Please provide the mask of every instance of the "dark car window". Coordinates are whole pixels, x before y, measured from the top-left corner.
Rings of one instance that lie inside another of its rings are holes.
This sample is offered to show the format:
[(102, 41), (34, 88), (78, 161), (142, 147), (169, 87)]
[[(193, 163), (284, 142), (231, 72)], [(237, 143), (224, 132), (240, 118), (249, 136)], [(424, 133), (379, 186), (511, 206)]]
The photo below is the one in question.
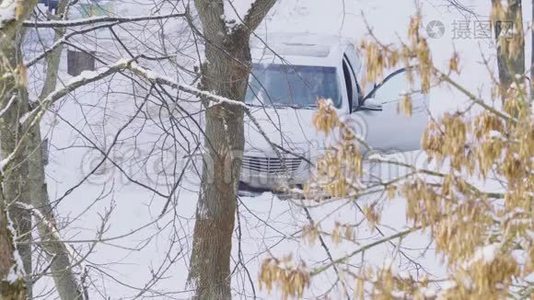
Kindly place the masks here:
[(246, 103), (270, 106), (314, 107), (318, 98), (330, 98), (336, 107), (340, 107), (341, 100), (336, 69), (335, 67), (284, 65), (277, 64), (254, 64), (246, 97)]

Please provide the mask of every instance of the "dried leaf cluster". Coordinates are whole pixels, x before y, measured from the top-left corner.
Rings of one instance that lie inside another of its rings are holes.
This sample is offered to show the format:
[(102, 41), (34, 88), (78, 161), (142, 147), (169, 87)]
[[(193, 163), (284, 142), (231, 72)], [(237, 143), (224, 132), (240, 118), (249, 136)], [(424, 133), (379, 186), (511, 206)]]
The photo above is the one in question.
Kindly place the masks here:
[(302, 298), (305, 288), (309, 286), (310, 282), (310, 276), (307, 270), (304, 262), (302, 262), (297, 265), (293, 264), (291, 255), (281, 260), (273, 258), (265, 259), (261, 266), (260, 274), (259, 276), (260, 288), (266, 288), (270, 293), (272, 290), (274, 285), (277, 285), (280, 290), (281, 290), (283, 299), (294, 298)]

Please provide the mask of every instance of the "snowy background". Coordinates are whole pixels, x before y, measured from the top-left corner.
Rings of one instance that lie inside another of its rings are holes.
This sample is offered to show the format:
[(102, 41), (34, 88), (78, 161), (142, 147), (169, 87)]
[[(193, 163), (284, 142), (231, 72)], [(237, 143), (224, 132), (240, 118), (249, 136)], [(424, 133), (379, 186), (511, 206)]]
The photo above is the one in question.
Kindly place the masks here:
[[(151, 297), (158, 299), (182, 299), (190, 297), (186, 285), (198, 186), (198, 180), (191, 170), (175, 194), (165, 215), (160, 215), (167, 201), (147, 189), (131, 183), (112, 166), (104, 163), (89, 181), (77, 186), (84, 177), (103, 157), (90, 147), (107, 147), (121, 125), (134, 114), (146, 91), (135, 91), (127, 80), (118, 76), (86, 87), (63, 99), (46, 118), (44, 134), (52, 144), (47, 174), (50, 197), (64, 226), (62, 233), (80, 253), (86, 253), (100, 230), (101, 218), (111, 209), (110, 220), (101, 239), (83, 264), (89, 273), (91, 284), (89, 288), (92, 299)], [(247, 272), (242, 265), (237, 265), (232, 282), (236, 297), (249, 298), (254, 292), (260, 297), (269, 298), (268, 294), (257, 285), (257, 273), (262, 260), (270, 255), (280, 257), (290, 254), (311, 264), (324, 262), (325, 255), (321, 246), (305, 244), (300, 237), (306, 218), (298, 202), (281, 200), (268, 192), (258, 197), (242, 197), (239, 204), (240, 232), (236, 231), (233, 248), (235, 261), (241, 256), (255, 285), (251, 286)], [(357, 43), (368, 35), (365, 19), (377, 37), (386, 43), (396, 43), (405, 38), (410, 18), (417, 9), (416, 2), (409, 0), (386, 1), (340, 0), (280, 0), (258, 32), (262, 36), (270, 32), (323, 33), (342, 35)], [(491, 39), (455, 39), (455, 22), (469, 20), (475, 22), (475, 16), (452, 7), (443, 0), (419, 1), (424, 25), (436, 19), (445, 25), (443, 37), (429, 40), (434, 62), (445, 67), (454, 50), (460, 54), (462, 71), (458, 81), (489, 99), (488, 74), (481, 57), (494, 61), (495, 49)], [(129, 173), (134, 174), (136, 179), (165, 193), (172, 189), (161, 173), (172, 157), (183, 152), (179, 149), (154, 150), (156, 145), (169, 145), (161, 137), (160, 112), (148, 104), (146, 114), (151, 121), (134, 120), (145, 125), (141, 132), (128, 128), (119, 139), (122, 145), (111, 153), (118, 162), (128, 162)], [(424, 234), (403, 240), (403, 252), (421, 264), (418, 270), (390, 246), (379, 247), (365, 255), (368, 264), (379, 264), (386, 259), (394, 259), (398, 268), (414, 274), (428, 272), (438, 279), (442, 271), (441, 261), (435, 255)], [(167, 47), (186, 50), (176, 56), (181, 63), (192, 65), (198, 60), (195, 52), (180, 35), (184, 25), (178, 21), (169, 21), (162, 25), (168, 36), (156, 36), (157, 28), (126, 25), (133, 35), (124, 39), (136, 54), (145, 51), (137, 41), (149, 42), (144, 47), (162, 47), (161, 39), (167, 39)], [(311, 210), (315, 220), (325, 219), (321, 227), (327, 232), (332, 230), (335, 220), (358, 220), (362, 218), (355, 206), (334, 202)], [(463, 106), (468, 99), (447, 88), (438, 88), (431, 91), (430, 111), (436, 116)], [(170, 7), (155, 8), (150, 0), (124, 0), (113, 3), (114, 13), (121, 16), (134, 16), (165, 13)], [(388, 204), (380, 227), (386, 235), (393, 232), (390, 228), (401, 229), (405, 221), (402, 200), (396, 199)], [(363, 229), (357, 233), (359, 244), (345, 242), (336, 246), (327, 238), (335, 259), (381, 236)], [(100, 32), (98, 45), (90, 44), (112, 62), (128, 54), (114, 43), (106, 40), (106, 32)], [(328, 273), (314, 278), (306, 297), (315, 297), (326, 291), (335, 280), (334, 274)], [(461, 1), (475, 13), (478, 20), (488, 21), (490, 0)], [(187, 76), (180, 78), (182, 71), (172, 67), (154, 65), (157, 71), (178, 80), (187, 80)], [(249, 6), (247, 1), (233, 0), (238, 16)], [(50, 282), (43, 280), (35, 288), (35, 294), (48, 291)], [(419, 153), (406, 153), (403, 157), (411, 162), (421, 158)], [(66, 62), (61, 65), (61, 78), (67, 83)], [(34, 91), (38, 91), (39, 71), (34, 71)], [(50, 31), (40, 30), (39, 36), (50, 38)], [(343, 297), (334, 290), (331, 295), (334, 299)], [(524, 15), (525, 24), (530, 24), (531, 16)], [(228, 14), (227, 19), (237, 18), (234, 12)], [(523, 7), (524, 12), (531, 12), (529, 5)], [(191, 139), (198, 138), (198, 133), (192, 132)], [(87, 139), (100, 144), (91, 146)], [(269, 296), (279, 298), (275, 292)], [(80, 138), (81, 131), (87, 138)], [(148, 153), (153, 154), (148, 162)], [(107, 94), (112, 86), (113, 93)]]

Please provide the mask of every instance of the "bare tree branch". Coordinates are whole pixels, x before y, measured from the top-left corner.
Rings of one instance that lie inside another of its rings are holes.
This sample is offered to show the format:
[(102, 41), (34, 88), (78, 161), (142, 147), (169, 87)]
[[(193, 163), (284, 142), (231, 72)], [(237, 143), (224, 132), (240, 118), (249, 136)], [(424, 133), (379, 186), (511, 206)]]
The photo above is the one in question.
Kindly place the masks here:
[(254, 32), (264, 19), (270, 10), (276, 2), (276, 0), (256, 0), (252, 5), (244, 19), (244, 25), (248, 28), (249, 32)]
[(22, 24), (26, 27), (33, 28), (55, 28), (68, 27), (70, 28), (80, 26), (91, 25), (101, 23), (125, 23), (129, 22), (150, 21), (168, 19), (181, 17), (185, 17), (185, 13), (176, 13), (172, 14), (153, 16), (144, 16), (122, 17), (111, 17), (107, 16), (87, 18), (86, 19), (64, 20), (40, 21), (26, 21)]

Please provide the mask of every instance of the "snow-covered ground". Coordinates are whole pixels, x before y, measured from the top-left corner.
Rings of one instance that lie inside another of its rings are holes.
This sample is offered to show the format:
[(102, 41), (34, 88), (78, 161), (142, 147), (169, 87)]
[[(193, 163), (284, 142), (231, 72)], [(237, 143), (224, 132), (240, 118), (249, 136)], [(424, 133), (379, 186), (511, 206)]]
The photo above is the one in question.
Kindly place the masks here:
[[(83, 264), (89, 273), (91, 299), (145, 297), (181, 299), (190, 297), (186, 285), (198, 186), (198, 180), (192, 171), (185, 173), (186, 178), (172, 198), (165, 215), (160, 216), (167, 200), (136, 184), (131, 183), (109, 163), (105, 163), (84, 185), (76, 186), (102, 159), (102, 154), (89, 148), (110, 146), (117, 131), (136, 111), (146, 91), (134, 91), (128, 81), (117, 77), (87, 86), (68, 96), (55, 107), (57, 114), (48, 114), (45, 132), (52, 145), (47, 173), (50, 196), (64, 224), (63, 234), (82, 255), (93, 245), (90, 240), (101, 239)], [(258, 270), (262, 260), (269, 255), (280, 257), (290, 254), (295, 258), (307, 261), (309, 266), (326, 260), (322, 246), (305, 244), (300, 236), (306, 217), (298, 201), (279, 200), (274, 194), (266, 193), (258, 197), (241, 197), (239, 207), (240, 216), (233, 247), (234, 261), (242, 260), (246, 267), (237, 264), (232, 283), (237, 297), (247, 298), (254, 294), (266, 298), (271, 297), (257, 285)], [(378, 38), (387, 43), (396, 43), (406, 35), (410, 16), (416, 12), (415, 2), (410, 0), (387, 1), (341, 0), (280, 0), (258, 32), (261, 36), (273, 32), (305, 32), (343, 35), (357, 42), (367, 35), (366, 21)], [(165, 169), (173, 180), (181, 174), (173, 174), (172, 167), (180, 171), (188, 158), (176, 161), (168, 159), (185, 152), (179, 149), (156, 150), (173, 143), (161, 137), (162, 129), (157, 119), (159, 112), (148, 104), (147, 110), (154, 121), (139, 117), (134, 120), (143, 130), (126, 129), (118, 139), (121, 145), (109, 155), (127, 167), (134, 179), (164, 194), (171, 192), (170, 184), (161, 174)], [(441, 38), (429, 39), (434, 61), (446, 67), (454, 50), (460, 54), (462, 72), (458, 81), (486, 96), (489, 92), (486, 67), (482, 64), (481, 54), (491, 59), (495, 56), (490, 39), (455, 39), (455, 23), (473, 17), (447, 5), (445, 1), (432, 0), (420, 2), (424, 25), (435, 19), (445, 24), (445, 31)], [(310, 210), (315, 220), (326, 219), (320, 227), (330, 233), (336, 220), (351, 220), (355, 223), (362, 218), (356, 206), (342, 201), (319, 206)], [(404, 253), (417, 260), (425, 270), (438, 277), (442, 271), (441, 261), (435, 257), (426, 237), (418, 234), (403, 241)], [(467, 99), (447, 88), (436, 88), (431, 91), (430, 111), (436, 116), (464, 105)], [(391, 227), (401, 229), (405, 221), (403, 200), (398, 199), (388, 202), (381, 228), (386, 235), (392, 232)], [(386, 259), (396, 259), (399, 268), (414, 273), (418, 271), (388, 245), (374, 249), (365, 255), (368, 264), (379, 264)], [(359, 244), (344, 242), (336, 246), (327, 238), (334, 258), (342, 256), (378, 237), (378, 233), (363, 229), (357, 233)], [(123, 16), (147, 14), (153, 1), (134, 0), (115, 4), (118, 13)], [(336, 279), (331, 271), (312, 279), (312, 285), (306, 296), (313, 297), (324, 293)], [(488, 20), (489, 6), (486, 0), (462, 1), (484, 21)], [(128, 54), (115, 44), (102, 44), (99, 49), (112, 61)], [(137, 38), (160, 48), (159, 38), (144, 28), (134, 28)], [(183, 121), (194, 132), (186, 134), (192, 141), (199, 136), (192, 121)], [(247, 1), (233, 0), (237, 12), (247, 10)], [(170, 77), (176, 77), (176, 69), (154, 68)], [(403, 156), (410, 162), (420, 159), (419, 153), (408, 153)], [(108, 210), (111, 214), (100, 238), (100, 226)], [(38, 294), (50, 281), (41, 281), (34, 294)], [(62, 79), (68, 80), (65, 62), (61, 65)], [(169, 47), (183, 47), (178, 40), (169, 40)], [(340, 291), (334, 290), (331, 298), (344, 298)], [(98, 144), (90, 145), (78, 131)], [(195, 61), (195, 54), (178, 58)], [(181, 25), (177, 22), (166, 27), (179, 29)], [(114, 89), (111, 97), (106, 96), (111, 85)], [(357, 203), (362, 204), (370, 199), (360, 199)], [(419, 257), (429, 247), (426, 257)], [(524, 11), (529, 12), (531, 7), (525, 6)], [(139, 53), (142, 49), (136, 48), (134, 52)], [(526, 23), (531, 17), (525, 16)]]

